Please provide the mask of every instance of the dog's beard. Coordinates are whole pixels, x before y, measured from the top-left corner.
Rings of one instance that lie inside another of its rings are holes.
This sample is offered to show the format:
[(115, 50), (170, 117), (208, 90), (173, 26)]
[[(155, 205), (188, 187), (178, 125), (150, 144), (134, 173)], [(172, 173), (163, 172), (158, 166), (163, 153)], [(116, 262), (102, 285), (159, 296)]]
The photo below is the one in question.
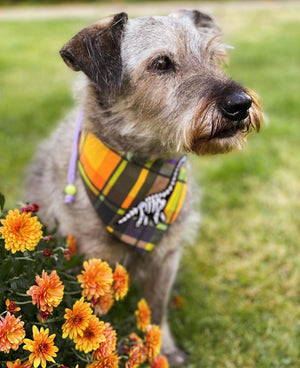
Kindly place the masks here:
[(247, 135), (251, 130), (259, 131), (263, 116), (258, 96), (251, 90), (244, 91), (252, 97), (252, 104), (247, 117), (245, 119), (234, 121), (224, 118), (219, 109), (214, 101), (210, 101), (202, 100), (195, 114), (189, 127), (186, 126), (183, 130), (183, 138), (180, 145), (176, 148), (180, 151), (183, 147), (185, 151), (191, 151), (197, 154), (210, 154), (230, 152), (233, 149), (241, 149), (245, 144)]

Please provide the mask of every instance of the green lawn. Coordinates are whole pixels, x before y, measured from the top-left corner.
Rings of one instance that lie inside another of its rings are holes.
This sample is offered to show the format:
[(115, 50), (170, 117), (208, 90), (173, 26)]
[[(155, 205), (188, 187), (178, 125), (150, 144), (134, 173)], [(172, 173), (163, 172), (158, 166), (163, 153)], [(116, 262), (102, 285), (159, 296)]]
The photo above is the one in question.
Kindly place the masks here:
[[(203, 192), (201, 207), (202, 226), (195, 245), (186, 248), (174, 295), (181, 295), (185, 301), (182, 309), (171, 308), (172, 326), (179, 342), (190, 355), (189, 368), (267, 368), (300, 368), (300, 256), (300, 172), (299, 168), (300, 148), (300, 103), (299, 81), (300, 41), (300, 12), (286, 9), (264, 11), (251, 10), (238, 12), (219, 10), (215, 14), (223, 26), (227, 41), (237, 48), (230, 52), (230, 75), (260, 94), (268, 122), (258, 135), (250, 136), (247, 148), (242, 152), (219, 156), (192, 158), (195, 174)], [(27, 165), (41, 138), (46, 136), (72, 105), (71, 86), (74, 74), (68, 70), (58, 55), (58, 49), (78, 30), (95, 19), (85, 20), (61, 20), (22, 22), (1, 22), (0, 91), (0, 191), (5, 194), (10, 208), (21, 197)]]

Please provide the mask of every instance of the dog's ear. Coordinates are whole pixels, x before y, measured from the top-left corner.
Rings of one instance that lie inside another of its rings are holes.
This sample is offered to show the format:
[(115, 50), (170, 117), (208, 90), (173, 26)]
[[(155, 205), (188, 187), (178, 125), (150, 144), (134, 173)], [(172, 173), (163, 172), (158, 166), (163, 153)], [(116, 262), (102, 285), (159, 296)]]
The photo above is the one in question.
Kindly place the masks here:
[(171, 13), (170, 16), (177, 18), (181, 18), (186, 17), (190, 19), (198, 29), (201, 29), (201, 31), (210, 30), (217, 32), (221, 31), (220, 30), (211, 16), (205, 13), (201, 12), (197, 10), (188, 10), (182, 9)]
[(60, 51), (60, 55), (68, 66), (75, 71), (82, 71), (95, 83), (99, 86), (102, 92), (112, 94), (120, 87), (122, 71), (121, 46), (122, 35), (129, 16), (125, 13), (120, 13), (108, 20), (101, 21), (84, 29), (73, 37)]

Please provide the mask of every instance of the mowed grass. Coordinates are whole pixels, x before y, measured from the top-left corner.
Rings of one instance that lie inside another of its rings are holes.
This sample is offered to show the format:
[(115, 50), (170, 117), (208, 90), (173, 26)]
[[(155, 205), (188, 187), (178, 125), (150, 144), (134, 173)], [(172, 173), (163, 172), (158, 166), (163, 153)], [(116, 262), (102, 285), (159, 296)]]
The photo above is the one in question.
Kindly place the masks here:
[[(286, 9), (274, 10), (227, 12), (223, 9), (215, 13), (226, 33), (226, 41), (237, 48), (230, 52), (230, 65), (228, 71), (231, 76), (259, 93), (268, 121), (258, 135), (252, 134), (244, 151), (225, 155), (206, 157), (191, 157), (197, 181), (202, 188), (202, 200), (198, 210), (202, 212), (202, 225), (194, 246), (186, 246), (179, 275), (173, 295), (180, 295), (185, 301), (180, 308), (170, 307), (173, 330), (179, 343), (191, 355), (187, 368), (239, 368), (300, 367), (300, 296), (299, 292), (300, 278), (300, 177), (299, 162), (300, 152), (299, 105), (300, 12)], [(39, 141), (48, 134), (72, 105), (71, 88), (74, 73), (68, 70), (57, 53), (63, 43), (81, 28), (95, 19), (87, 20), (61, 20), (1, 23), (0, 92), (0, 189), (8, 198), (8, 206), (13, 206), (21, 196), (27, 165)]]

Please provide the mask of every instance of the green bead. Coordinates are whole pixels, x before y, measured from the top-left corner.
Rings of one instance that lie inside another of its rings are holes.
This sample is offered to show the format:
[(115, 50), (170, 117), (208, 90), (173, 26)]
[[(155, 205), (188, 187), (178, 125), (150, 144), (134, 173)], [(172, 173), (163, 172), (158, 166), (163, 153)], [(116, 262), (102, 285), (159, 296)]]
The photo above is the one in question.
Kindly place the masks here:
[(69, 195), (75, 195), (77, 191), (77, 189), (75, 185), (70, 184), (66, 186), (65, 189), (65, 193)]

